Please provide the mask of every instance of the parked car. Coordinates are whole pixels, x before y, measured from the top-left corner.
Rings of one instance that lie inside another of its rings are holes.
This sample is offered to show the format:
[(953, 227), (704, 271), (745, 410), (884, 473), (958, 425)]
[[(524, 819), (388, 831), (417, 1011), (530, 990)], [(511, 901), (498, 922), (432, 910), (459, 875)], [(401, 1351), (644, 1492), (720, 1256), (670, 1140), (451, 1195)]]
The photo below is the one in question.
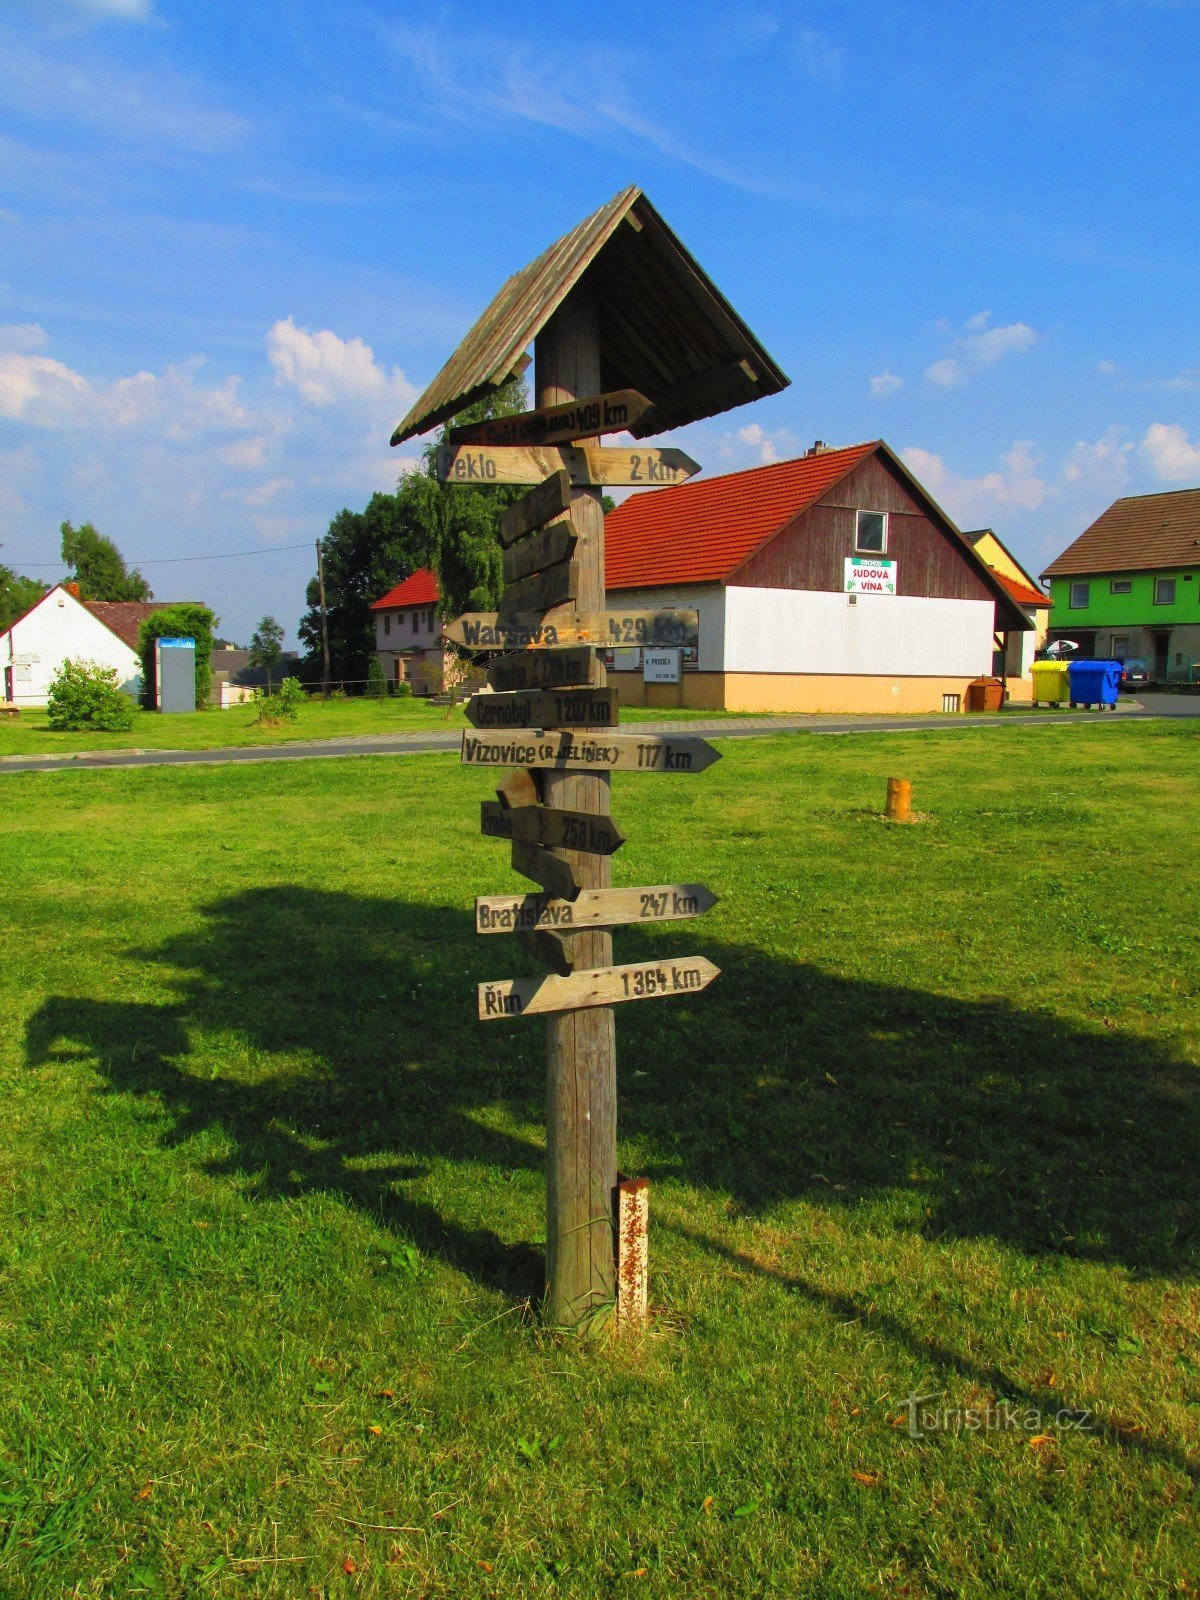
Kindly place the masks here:
[(1149, 684), (1152, 680), (1152, 676), (1149, 664), (1144, 658), (1129, 658), (1121, 663), (1120, 688), (1128, 690)]

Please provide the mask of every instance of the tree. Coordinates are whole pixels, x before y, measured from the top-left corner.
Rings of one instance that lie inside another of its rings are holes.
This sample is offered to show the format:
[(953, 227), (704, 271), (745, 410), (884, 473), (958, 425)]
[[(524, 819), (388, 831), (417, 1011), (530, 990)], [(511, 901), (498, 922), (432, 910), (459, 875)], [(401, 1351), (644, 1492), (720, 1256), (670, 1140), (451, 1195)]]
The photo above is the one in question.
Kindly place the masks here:
[(69, 521), (60, 524), (62, 561), (72, 569), (72, 580), (79, 585), (80, 597), (85, 600), (112, 601), (144, 601), (154, 598), (149, 584), (137, 569), (128, 570), (124, 559), (113, 541), (99, 533), (91, 523), (85, 523), (76, 530)]
[(0, 564), (0, 631), (4, 631), (48, 592), (48, 586), (38, 580), (20, 575), (9, 567)]
[(220, 621), (207, 606), (192, 601), (160, 607), (142, 621), (139, 632), (139, 652), (142, 663), (144, 705), (151, 710), (156, 706), (155, 658), (155, 641), (162, 637), (192, 637), (195, 641), (195, 659), (197, 703), (201, 708), (206, 704), (211, 680), (210, 661), (215, 630)]
[(282, 645), (284, 630), (281, 624), (270, 615), (264, 615), (250, 641), (249, 654), (250, 664), (264, 669), (267, 674), (267, 688), (271, 688), (271, 669), (279, 665), (282, 658)]
[[(337, 680), (362, 682), (367, 678), (369, 660), (375, 648), (371, 603), (430, 560), (428, 524), (420, 505), (411, 495), (376, 493), (362, 512), (343, 509), (334, 517), (322, 542), (332, 676)], [(306, 647), (308, 664), (319, 676), (322, 651), (318, 581), (314, 575), (305, 592), (308, 609), (298, 625), (299, 636)]]

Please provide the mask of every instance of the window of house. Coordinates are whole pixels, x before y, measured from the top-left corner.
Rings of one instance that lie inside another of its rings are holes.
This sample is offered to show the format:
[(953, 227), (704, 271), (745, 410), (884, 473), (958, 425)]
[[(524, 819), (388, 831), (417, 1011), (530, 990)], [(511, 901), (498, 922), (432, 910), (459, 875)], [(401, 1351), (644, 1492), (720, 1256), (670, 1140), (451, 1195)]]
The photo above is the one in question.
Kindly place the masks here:
[(1131, 593), (1132, 585), (1130, 579), (1113, 579), (1110, 584), (1110, 593), (1114, 595), (1126, 595)]
[(1176, 597), (1176, 580), (1172, 578), (1156, 578), (1154, 586), (1154, 604), (1159, 605), (1171, 605), (1175, 603)]
[(384, 614), (384, 626), (383, 630), (385, 635), (389, 635), (391, 631), (391, 614), (386, 612)]
[(1112, 635), (1111, 654), (1113, 658), (1122, 661), (1128, 658), (1130, 647), (1130, 635)]
[(878, 554), (883, 554), (886, 549), (887, 514), (860, 510), (856, 514), (855, 549), (860, 552)]
[(1087, 609), (1090, 599), (1090, 584), (1086, 582), (1070, 584), (1069, 603), (1069, 609)]

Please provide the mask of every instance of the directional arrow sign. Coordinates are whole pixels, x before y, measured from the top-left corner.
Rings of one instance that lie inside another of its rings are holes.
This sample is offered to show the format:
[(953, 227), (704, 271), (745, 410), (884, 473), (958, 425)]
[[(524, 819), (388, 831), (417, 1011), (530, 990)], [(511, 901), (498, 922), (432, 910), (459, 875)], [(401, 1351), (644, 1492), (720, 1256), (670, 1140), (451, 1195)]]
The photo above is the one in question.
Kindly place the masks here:
[(579, 895), (580, 887), (568, 863), (539, 846), (522, 841), (513, 840), (511, 862), (514, 870), (538, 883), (554, 897), (570, 901)]
[(521, 735), (463, 734), (461, 764), (492, 766), (522, 766), (538, 768), (675, 772), (701, 772), (721, 758), (719, 752), (704, 739), (691, 736), (659, 736), (565, 730)]
[(495, 658), (488, 663), (488, 680), (493, 689), (500, 691), (545, 688), (557, 689), (578, 686), (599, 686), (603, 679), (603, 671), (593, 649), (583, 647), (565, 650), (520, 652)]
[(631, 428), (652, 408), (648, 399), (638, 391), (626, 389), (568, 402), (512, 416), (497, 418), (453, 429), (448, 438), (453, 445), (468, 444), (510, 446), (539, 445), (573, 441)]
[(570, 974), (576, 964), (570, 942), (556, 932), (540, 929), (531, 931), (519, 931), (515, 936), (520, 947), (534, 959), (553, 972), (563, 976)]
[(467, 484), (478, 487), (496, 484), (537, 484), (555, 472), (565, 469), (573, 486), (622, 485), (660, 487), (684, 481), (699, 470), (699, 464), (676, 447), (524, 446), (442, 445), (437, 450), (436, 473), (440, 482)]
[(550, 649), (587, 643), (600, 648), (690, 646), (698, 642), (698, 612), (694, 609), (584, 612), (565, 608), (547, 613), (466, 613), (443, 626), (443, 636), (452, 642), (470, 649)]
[(473, 726), (481, 729), (589, 727), (609, 727), (616, 724), (618, 707), (617, 692), (614, 688), (583, 688), (558, 691), (542, 691), (480, 694), (473, 697), (465, 706), (465, 714)]
[(569, 510), (571, 503), (571, 484), (569, 475), (562, 467), (505, 510), (500, 521), (499, 531), (502, 544), (509, 545)]
[(477, 934), (505, 934), (524, 930), (551, 929), (567, 932), (597, 928), (685, 919), (706, 913), (718, 900), (706, 886), (692, 882), (641, 887), (582, 891), (573, 900), (533, 894), (522, 896), (491, 896), (475, 898)]
[(545, 611), (575, 600), (579, 595), (581, 584), (581, 563), (577, 559), (556, 564), (507, 584), (500, 602), (502, 615)]
[(566, 849), (601, 855), (612, 855), (623, 845), (626, 837), (610, 816), (534, 805), (507, 808), (496, 802), (483, 801), (481, 805), (481, 830), (484, 835), (520, 840), (552, 848)]
[(644, 999), (676, 997), (701, 991), (719, 975), (719, 970), (705, 957), (692, 957), (576, 971), (569, 976), (494, 981), (477, 985), (478, 1019), (492, 1020), (538, 1013), (568, 1011)]
[(550, 523), (503, 552), (503, 576), (506, 584), (511, 584), (528, 575), (569, 559), (575, 550), (578, 542), (578, 534), (569, 516)]

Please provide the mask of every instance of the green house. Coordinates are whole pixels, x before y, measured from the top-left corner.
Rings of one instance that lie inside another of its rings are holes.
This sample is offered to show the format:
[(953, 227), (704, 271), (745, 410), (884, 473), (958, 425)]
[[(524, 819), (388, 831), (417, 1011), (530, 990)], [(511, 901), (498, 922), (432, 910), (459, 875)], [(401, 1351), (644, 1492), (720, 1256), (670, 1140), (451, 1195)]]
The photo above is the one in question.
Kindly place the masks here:
[(1043, 579), (1049, 579), (1051, 600), (1049, 639), (1073, 639), (1085, 655), (1125, 660), (1143, 660), (1157, 680), (1196, 681), (1200, 678), (1200, 488), (1119, 499), (1043, 571)]

